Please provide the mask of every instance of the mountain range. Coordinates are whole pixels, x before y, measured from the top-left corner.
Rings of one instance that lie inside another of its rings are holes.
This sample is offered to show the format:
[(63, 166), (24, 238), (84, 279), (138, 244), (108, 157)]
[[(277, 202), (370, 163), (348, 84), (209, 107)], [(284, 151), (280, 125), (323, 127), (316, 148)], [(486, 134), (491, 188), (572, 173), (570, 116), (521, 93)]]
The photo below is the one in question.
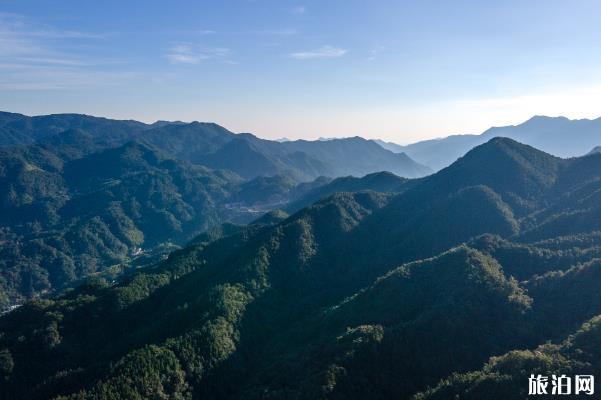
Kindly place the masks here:
[[(273, 212), (249, 225), (225, 225), (207, 230), (168, 258), (111, 281), (97, 276), (53, 299), (33, 300), (0, 318), (0, 390), (7, 399), (115, 399), (119, 398), (310, 399), (448, 399), (522, 399), (527, 397), (529, 374), (594, 374), (600, 371), (601, 303), (601, 154), (563, 159), (507, 138), (491, 138), (434, 175), (406, 180), (386, 174), (340, 179), (304, 190), (305, 200), (289, 206), (288, 213)], [(140, 151), (120, 148), (152, 163), (163, 165)], [(248, 189), (271, 186), (271, 181), (257, 181)], [(69, 179), (88, 180), (74, 172)]]
[(47, 140), (60, 141), (67, 145), (71, 139), (65, 132), (77, 130), (85, 136), (88, 143), (87, 152), (118, 146), (133, 140), (142, 141), (159, 149), (168, 157), (216, 169), (227, 169), (246, 179), (250, 179), (260, 176), (287, 175), (299, 181), (313, 180), (321, 176), (335, 177), (351, 175), (360, 176), (375, 172), (388, 171), (404, 177), (420, 177), (432, 172), (429, 168), (415, 162), (406, 155), (387, 151), (370, 141), (358, 137), (324, 142), (320, 141), (297, 141), (281, 142), (265, 140), (248, 133), (235, 134), (216, 124), (195, 122), (189, 123), (160, 121), (153, 124), (146, 124), (135, 121), (121, 121), (75, 114), (61, 114), (30, 117), (19, 114), (1, 112), (0, 117), (0, 146), (19, 145), (28, 145)]
[[(206, 230), (227, 222), (244, 224), (275, 208), (283, 208), (293, 200), (305, 205), (331, 191), (327, 185), (321, 192), (310, 192), (338, 177), (389, 170), (409, 176), (421, 176), (429, 171), (402, 154), (394, 154), (369, 141), (359, 138), (321, 142), (296, 141), (282, 144), (261, 139), (249, 134), (234, 134), (215, 124), (160, 121), (149, 125), (134, 121), (119, 121), (74, 114), (28, 117), (18, 114), (0, 113), (0, 244), (0, 308), (12, 307), (31, 297), (51, 294), (92, 274), (119, 275), (129, 268), (144, 265), (164, 256)], [(346, 177), (349, 182), (359, 178)]]
[(462, 156), (475, 146), (482, 144), (495, 137), (507, 137), (532, 146), (559, 157), (575, 157), (585, 155), (594, 147), (601, 145), (601, 118), (591, 120), (587, 119), (571, 120), (564, 117), (556, 117), (536, 116), (517, 126), (493, 127), (478, 135), (455, 135), (439, 139), (427, 140), (404, 146), (382, 141), (376, 141), (381, 146), (393, 152), (404, 153), (413, 159), (436, 170), (444, 168)]

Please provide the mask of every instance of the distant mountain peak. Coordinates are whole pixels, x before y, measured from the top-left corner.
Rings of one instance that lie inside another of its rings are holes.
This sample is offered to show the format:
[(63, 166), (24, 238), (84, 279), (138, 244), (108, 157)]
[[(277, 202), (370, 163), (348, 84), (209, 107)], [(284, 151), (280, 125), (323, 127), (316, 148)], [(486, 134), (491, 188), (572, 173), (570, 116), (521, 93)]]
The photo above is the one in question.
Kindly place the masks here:
[(503, 196), (505, 200), (518, 210), (528, 202), (516, 201), (517, 197), (524, 199), (534, 198), (552, 186), (556, 180), (559, 167), (562, 161), (561, 159), (529, 146), (505, 137), (495, 137), (485, 143), (475, 147), (454, 163), (438, 173), (436, 181), (438, 185), (446, 185), (458, 181), (475, 185), (486, 185)]
[(491, 138), (499, 136), (508, 137), (549, 153), (563, 158), (576, 157), (588, 153), (590, 149), (601, 144), (599, 140), (601, 136), (601, 118), (593, 119), (570, 119), (564, 116), (553, 117), (542, 115), (536, 115), (520, 124), (514, 125), (492, 127), (478, 135), (453, 135), (445, 138), (433, 140), (426, 140), (400, 147), (395, 147), (389, 143), (377, 142), (383, 147), (388, 148), (395, 152), (406, 152), (413, 160), (439, 170), (449, 165), (474, 147), (484, 143)]
[(158, 120), (150, 125), (153, 127), (161, 127), (169, 125), (185, 125), (188, 123), (181, 121), (170, 121), (162, 120)]
[(542, 115), (535, 115), (524, 123), (524, 124), (534, 122), (539, 122), (558, 121), (571, 121), (567, 117), (561, 116), (554, 117)]
[(601, 146), (596, 146), (596, 147), (592, 149), (588, 154), (587, 152), (587, 155), (600, 154), (601, 154)]
[(498, 136), (491, 139), (486, 143), (483, 146), (528, 146), (510, 138), (501, 136)]
[(513, 156), (518, 155), (529, 161), (534, 161), (541, 158), (559, 160), (559, 158), (528, 145), (507, 137), (498, 136), (492, 138), (487, 142), (474, 148), (468, 152), (464, 158), (473, 157), (478, 154), (485, 154), (492, 155), (493, 153), (500, 154), (500, 153), (509, 154)]

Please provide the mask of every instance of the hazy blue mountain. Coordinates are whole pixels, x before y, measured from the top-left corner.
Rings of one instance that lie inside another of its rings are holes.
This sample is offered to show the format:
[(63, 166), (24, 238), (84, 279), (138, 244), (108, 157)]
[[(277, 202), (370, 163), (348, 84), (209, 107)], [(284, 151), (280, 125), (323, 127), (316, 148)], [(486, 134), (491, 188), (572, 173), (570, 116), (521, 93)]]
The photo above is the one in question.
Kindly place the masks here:
[(423, 141), (405, 146), (396, 145), (391, 143), (379, 142), (383, 147), (395, 152), (403, 152), (418, 162), (429, 166), (435, 170), (439, 170), (449, 165), (472, 148), (485, 142), (494, 137), (507, 137), (532, 146), (549, 153), (561, 157), (576, 157), (586, 154), (592, 148), (599, 145), (601, 138), (601, 118), (593, 120), (584, 119), (580, 120), (572, 120), (562, 117), (555, 118), (542, 116), (537, 116), (519, 125), (491, 128), (480, 135), (455, 135), (444, 138)]
[(598, 146), (594, 148), (587, 154), (590, 155), (600, 153), (601, 153), (601, 146)]
[(399, 153), (403, 152), (403, 146), (392, 142), (387, 142), (382, 140), (376, 139), (372, 140), (382, 147), (386, 149), (395, 153)]
[(299, 140), (282, 143), (283, 146), (291, 151), (300, 151), (325, 163), (334, 173), (324, 175), (335, 177), (351, 175), (356, 176), (362, 176), (373, 172), (388, 171), (399, 176), (411, 178), (425, 176), (432, 172), (430, 168), (419, 164), (403, 153), (395, 154), (368, 140), (358, 137), (353, 138), (312, 141)]
[(61, 114), (31, 117), (10, 113), (0, 113), (0, 146), (29, 144), (63, 135), (62, 142), (67, 143), (70, 137), (62, 132), (76, 130), (87, 135), (96, 149), (120, 146), (131, 140), (144, 141), (154, 146), (170, 157), (215, 169), (226, 169), (232, 171), (246, 179), (251, 179), (260, 176), (286, 175), (298, 181), (311, 181), (321, 176), (337, 177), (350, 175), (359, 176), (381, 171), (389, 171), (404, 177), (420, 177), (432, 172), (429, 168), (415, 162), (403, 154), (399, 155), (385, 150), (364, 139), (354, 138), (310, 142), (302, 141), (279, 142), (261, 139), (249, 133), (235, 134), (216, 124), (196, 122), (189, 123), (160, 121), (150, 125), (135, 121), (120, 121), (75, 114)]
[(403, 152), (419, 162), (429, 166), (436, 171), (441, 169), (449, 165), (475, 146), (485, 143), (487, 139), (479, 135), (455, 135), (444, 138), (427, 140), (404, 146), (387, 144), (387, 148), (396, 152)]
[(499, 136), (510, 138), (535, 147), (551, 154), (564, 158), (581, 156), (585, 154), (593, 147), (599, 145), (601, 130), (601, 118), (593, 120), (585, 119), (573, 120), (563, 117), (556, 117), (536, 116), (521, 124), (516, 126), (492, 128), (481, 134), (488, 138)]

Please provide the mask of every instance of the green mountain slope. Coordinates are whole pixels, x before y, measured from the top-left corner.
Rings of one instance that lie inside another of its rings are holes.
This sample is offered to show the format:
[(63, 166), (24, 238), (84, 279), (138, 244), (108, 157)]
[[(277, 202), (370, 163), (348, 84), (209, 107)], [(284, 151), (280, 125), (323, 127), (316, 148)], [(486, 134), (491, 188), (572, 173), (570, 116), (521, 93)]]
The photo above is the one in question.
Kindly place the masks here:
[[(312, 319), (280, 335), (276, 334), (270, 345), (277, 347), (271, 352), (266, 349), (274, 364), (267, 367), (264, 376), (260, 376), (235, 396), (241, 398), (260, 398), (262, 392), (268, 392), (275, 398), (380, 398), (405, 397), (450, 370), (463, 370), (484, 361), (483, 354), (495, 353), (519, 343), (520, 334), (510, 327), (514, 324), (519, 324), (531, 301), (514, 282), (506, 280), (495, 261), (469, 248), (460, 247), (434, 258), (405, 265), (386, 274), (371, 285)], [(298, 337), (307, 342), (291, 343), (289, 336)], [(279, 357), (282, 351), (293, 353), (285, 358)], [(468, 320), (476, 329), (465, 329)], [(453, 317), (459, 306), (463, 315)], [(476, 348), (470, 348), (475, 341), (481, 345)], [(507, 325), (499, 326), (501, 318)], [(453, 336), (454, 342), (450, 344), (448, 338)], [(404, 379), (393, 379), (400, 375)], [(419, 359), (414, 356), (419, 351)]]
[(367, 175), (360, 178), (349, 176), (335, 179), (329, 182), (325, 182), (313, 188), (303, 188), (302, 192), (298, 193), (297, 198), (285, 207), (288, 212), (296, 211), (308, 206), (317, 201), (327, 197), (337, 192), (356, 192), (369, 190), (386, 193), (387, 192), (399, 192), (405, 189), (409, 185), (411, 181), (397, 176), (389, 172), (380, 172)]
[[(516, 350), (490, 360), (481, 370), (462, 374), (456, 374), (441, 382), (436, 386), (415, 396), (415, 400), (428, 400), (456, 398), (469, 400), (486, 398), (491, 400), (502, 399), (523, 399), (528, 397), (528, 380), (531, 374), (550, 377), (554, 374), (558, 376), (565, 374), (573, 379), (577, 375), (590, 375), (597, 376), (601, 371), (599, 347), (601, 336), (601, 315), (583, 324), (581, 328), (558, 344), (547, 344), (532, 350)], [(553, 387), (549, 384), (548, 391), (549, 397)]]
[(130, 144), (72, 160), (62, 158), (44, 146), (32, 146), (2, 153), (0, 160), (1, 169), (0, 184), (4, 196), (3, 203), (0, 268), (2, 300), (13, 303), (19, 299), (60, 287), (74, 280), (112, 265), (125, 262), (137, 253), (149, 251), (169, 242), (182, 243), (207, 228), (222, 222), (224, 218), (218, 204), (224, 202), (240, 179), (233, 175), (166, 159), (150, 147), (137, 143)]
[[(562, 160), (508, 139), (492, 139), (438, 174), (401, 184), (400, 189), (386, 193), (367, 191), (337, 193), (289, 216), (274, 214), (245, 227), (225, 226), (197, 237), (191, 244), (160, 263), (142, 269), (115, 282), (91, 281), (54, 299), (30, 302), (0, 318), (0, 390), (10, 399), (74, 398), (78, 399), (149, 398), (154, 395), (165, 398), (274, 399), (433, 398), (459, 394), (473, 399), (510, 381), (516, 386), (498, 390), (499, 398), (523, 398), (523, 375), (540, 371), (596, 373), (596, 316), (601, 314), (599, 269), (601, 220), (571, 220), (577, 227), (563, 232), (547, 225), (548, 215), (576, 215), (595, 206), (595, 179), (601, 178), (601, 159)], [(581, 332), (560, 342), (592, 318)], [(125, 159), (136, 150), (123, 150)]]

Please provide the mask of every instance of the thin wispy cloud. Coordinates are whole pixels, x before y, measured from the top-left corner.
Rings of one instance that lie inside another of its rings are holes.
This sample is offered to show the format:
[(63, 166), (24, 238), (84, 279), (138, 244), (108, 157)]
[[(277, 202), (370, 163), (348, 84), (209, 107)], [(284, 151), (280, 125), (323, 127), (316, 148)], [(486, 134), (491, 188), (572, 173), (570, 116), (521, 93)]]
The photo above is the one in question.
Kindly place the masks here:
[(34, 31), (25, 33), (26, 36), (37, 37), (52, 39), (105, 39), (116, 35), (116, 33), (108, 32), (110, 33), (90, 33), (77, 31), (59, 30), (54, 30), (44, 29), (42, 30)]
[(101, 33), (91, 33), (56, 29), (50, 26), (38, 24), (18, 14), (0, 13), (0, 88), (11, 90), (52, 90), (118, 82), (120, 76), (127, 75), (130, 80), (132, 72), (112, 73), (100, 71), (98, 66), (106, 63), (102, 60), (97, 60), (66, 50), (65, 41), (71, 43), (75, 40), (87, 41), (107, 38), (113, 34)]
[(201, 36), (206, 35), (212, 35), (217, 34), (217, 31), (210, 29), (203, 29), (199, 28), (199, 29), (177, 30), (170, 30), (162, 31), (166, 34), (188, 35), (197, 35)]
[(75, 59), (56, 58), (40, 57), (17, 57), (16, 60), (23, 63), (34, 64), (46, 65), (50, 65), (79, 66), (83, 66), (90, 65), (83, 61)]
[(5, 13), (0, 13), (0, 34), (5, 34), (10, 33), (17, 34), (23, 38), (58, 39), (105, 39), (116, 35), (116, 32), (86, 32), (71, 30), (60, 30), (47, 25), (42, 25), (34, 24), (25, 17), (19, 14)]
[(292, 28), (284, 28), (282, 29), (268, 29), (251, 31), (251, 33), (259, 35), (263, 35), (284, 36), (290, 36), (299, 34), (299, 30)]
[(201, 35), (209, 35), (216, 34), (216, 31), (208, 29), (205, 29), (201, 30), (196, 30), (192, 32)]
[(28, 32), (25, 28), (23, 18), (17, 15), (0, 13), (0, 57), (5, 61), (10, 60), (14, 57), (21, 56), (33, 56), (42, 52), (47, 52), (40, 44), (28, 37)]
[(341, 48), (329, 46), (323, 46), (315, 50), (291, 53), (290, 56), (291, 58), (299, 60), (315, 59), (328, 58), (336, 58), (344, 56), (348, 50)]
[(227, 48), (217, 47), (200, 47), (190, 43), (180, 43), (171, 47), (165, 56), (171, 64), (198, 64), (205, 61), (212, 60), (218, 60), (229, 63), (234, 63), (228, 58), (231, 54), (231, 50)]
[(97, 86), (118, 86), (140, 77), (138, 73), (130, 71), (104, 71), (86, 68), (80, 68), (79, 66), (47, 64), (0, 63), (0, 89), (9, 90), (30, 91), (63, 90), (92, 87)]
[(369, 54), (367, 58), (368, 61), (372, 61), (376, 59), (379, 54), (384, 51), (384, 47), (379, 45), (374, 47), (369, 51)]

